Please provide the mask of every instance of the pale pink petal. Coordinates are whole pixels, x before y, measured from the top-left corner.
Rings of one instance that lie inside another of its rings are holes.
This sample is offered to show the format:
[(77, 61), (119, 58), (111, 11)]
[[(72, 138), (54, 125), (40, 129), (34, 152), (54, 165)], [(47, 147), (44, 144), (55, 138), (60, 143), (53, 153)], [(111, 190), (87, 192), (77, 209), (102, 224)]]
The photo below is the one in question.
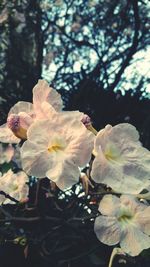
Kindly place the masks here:
[(33, 104), (29, 102), (21, 101), (20, 101), (14, 105), (10, 110), (8, 114), (8, 116), (12, 114), (19, 114), (20, 112), (24, 112), (28, 114), (32, 114), (33, 112)]
[(150, 237), (145, 234), (142, 232), (141, 232), (139, 228), (132, 226), (129, 225), (126, 229), (124, 233), (121, 238), (120, 245), (124, 252), (125, 252), (132, 256), (136, 256), (140, 254), (144, 249), (146, 249), (150, 248)]
[[(2, 191), (3, 191), (10, 196), (19, 201), (22, 199), (26, 199), (28, 196), (29, 191), (29, 187), (26, 183), (28, 182), (28, 176), (22, 171), (21, 171), (17, 173), (13, 173), (11, 169), (1, 177), (0, 182), (0, 187)], [(4, 198), (3, 203), (6, 204), (15, 204), (15, 202), (10, 200), (9, 198)]]
[[(113, 187), (117, 185), (117, 189), (121, 184), (122, 170), (120, 165), (118, 164), (112, 164), (105, 158), (101, 148), (99, 148), (99, 152), (93, 162), (91, 174), (92, 179), (97, 183), (103, 183), (108, 185), (113, 188)], [(114, 178), (115, 176), (115, 180)]]
[(44, 178), (46, 175), (47, 170), (52, 167), (51, 165), (51, 161), (46, 159), (49, 159), (49, 156), (48, 151), (43, 150), (43, 145), (42, 147), (39, 143), (38, 145), (33, 143), (29, 141), (26, 141), (23, 145), (21, 149), (21, 154), (23, 170), (29, 175), (32, 175), (37, 177), (38, 178)]
[[(91, 158), (91, 154), (93, 149), (94, 144), (94, 140), (95, 136), (89, 131), (86, 129), (84, 125), (83, 126), (82, 128), (81, 124), (77, 131), (75, 128), (74, 131), (70, 137), (70, 139), (68, 136), (69, 141), (69, 145), (67, 149), (67, 151), (70, 155), (71, 156), (72, 154), (72, 159), (79, 167), (83, 167), (84, 166), (89, 162)], [(80, 135), (79, 133), (79, 129), (80, 129)]]
[(101, 201), (100, 200), (99, 210), (103, 215), (107, 215), (114, 216), (117, 212), (120, 207), (120, 199), (117, 197), (113, 195), (105, 195)]
[(47, 102), (45, 101), (41, 103), (40, 109), (37, 109), (36, 114), (36, 118), (39, 119), (52, 119), (50, 118), (54, 115), (52, 114), (56, 114), (57, 112), (52, 105), (51, 105)]
[[(148, 170), (143, 162), (144, 160), (143, 158), (139, 159), (141, 158), (138, 159), (134, 159), (134, 161), (133, 161), (129, 159), (128, 161), (124, 162), (123, 167), (123, 171), (125, 176), (134, 177), (137, 179), (141, 180), (142, 181), (149, 179), (150, 175), (149, 177), (150, 166), (149, 164), (149, 168)], [(150, 165), (150, 162), (149, 163)]]
[(66, 160), (62, 162), (59, 162), (51, 169), (47, 171), (46, 176), (51, 180), (56, 183), (57, 186), (62, 190), (64, 190), (70, 187), (79, 181), (79, 177), (80, 173), (78, 168), (72, 161)]
[(138, 212), (136, 215), (135, 220), (136, 220), (136, 224), (137, 224), (141, 231), (148, 235), (150, 235), (150, 207), (146, 207), (142, 212)]
[[(110, 133), (110, 137), (109, 135), (110, 140), (117, 143), (118, 141), (122, 143), (123, 145), (124, 141), (126, 144), (126, 140), (127, 140), (134, 142), (138, 142), (139, 140), (139, 134), (135, 127), (133, 125), (126, 123), (122, 123), (120, 124), (119, 124), (113, 127), (112, 131)], [(119, 136), (119, 141), (118, 139)]]
[(62, 115), (67, 116), (71, 117), (70, 118), (70, 119), (74, 119), (82, 122), (82, 118), (83, 120), (84, 113), (83, 113), (79, 111), (62, 111)]
[(20, 139), (15, 136), (12, 131), (8, 128), (6, 124), (5, 124), (1, 126), (0, 127), (0, 142), (5, 143), (19, 143), (20, 141)]
[[(44, 100), (41, 104), (40, 108), (38, 109), (36, 113), (36, 116), (39, 120), (41, 117), (41, 119), (45, 118), (43, 119), (50, 119), (54, 116), (52, 115), (58, 116), (58, 113), (52, 105), (45, 101)], [(77, 121), (82, 121), (82, 119), (84, 115), (82, 112), (76, 111), (61, 111), (61, 115), (68, 118), (68, 116), (71, 120), (71, 118), (74, 119), (79, 120)]]
[(49, 137), (50, 135), (54, 134), (54, 131), (57, 130), (57, 124), (54, 130), (52, 127), (54, 127), (49, 124), (49, 120), (38, 120), (40, 121), (35, 121), (30, 127), (27, 132), (27, 139), (32, 141), (32, 142), (44, 145), (48, 147)]
[(118, 223), (115, 217), (110, 217), (100, 216), (96, 218), (94, 226), (94, 230), (98, 239), (103, 243), (110, 246), (113, 245), (115, 245), (119, 243), (121, 235), (121, 231)]
[(130, 176), (122, 175), (122, 179), (120, 179), (120, 183), (118, 180), (115, 185), (115, 180), (112, 185), (112, 182), (111, 184), (112, 188), (118, 192), (122, 193), (131, 194), (136, 194), (140, 193), (140, 192), (148, 187), (150, 183), (150, 181), (145, 179), (141, 180), (135, 178), (137, 177), (133, 175)]
[(32, 117), (26, 113), (25, 112), (21, 112), (19, 113), (20, 123), (20, 127), (22, 127), (22, 128), (27, 130), (33, 122), (34, 121)]
[(55, 110), (57, 111), (61, 111), (63, 106), (60, 94), (55, 90), (53, 88), (49, 87), (48, 83), (44, 80), (39, 80), (38, 82), (33, 89), (33, 102), (34, 108), (35, 110), (39, 110), (41, 106), (41, 103), (45, 101), (52, 105)]
[(5, 151), (4, 151), (6, 162), (10, 162), (11, 161), (13, 156), (14, 156), (14, 147), (13, 146), (9, 144)]
[(99, 153), (99, 148), (101, 147), (102, 150), (104, 150), (106, 145), (108, 141), (109, 136), (113, 128), (111, 125), (106, 125), (106, 127), (98, 132), (96, 137), (94, 147), (94, 151), (95, 153)]

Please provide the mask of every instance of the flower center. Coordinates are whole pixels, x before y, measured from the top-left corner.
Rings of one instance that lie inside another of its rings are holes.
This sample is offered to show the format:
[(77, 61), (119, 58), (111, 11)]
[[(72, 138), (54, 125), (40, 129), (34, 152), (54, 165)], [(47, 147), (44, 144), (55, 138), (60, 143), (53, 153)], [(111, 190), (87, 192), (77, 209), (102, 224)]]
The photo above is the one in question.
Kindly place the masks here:
[(12, 187), (13, 192), (14, 191), (17, 191), (19, 187), (17, 184), (14, 184)]
[(122, 222), (127, 222), (127, 223), (134, 217), (131, 215), (125, 215), (125, 214), (121, 216), (118, 218), (118, 221), (124, 223)]
[(64, 151), (67, 145), (64, 139), (60, 137), (55, 136), (54, 138), (53, 136), (53, 138), (49, 144), (47, 149), (49, 153)]
[(126, 225), (133, 224), (134, 224), (134, 215), (133, 211), (132, 211), (126, 207), (122, 207), (118, 212), (118, 217), (117, 215), (118, 219), (117, 217), (118, 222), (123, 226), (121, 227), (126, 227)]
[(115, 161), (119, 159), (120, 159), (120, 152), (117, 147), (113, 144), (107, 144), (106, 148), (105, 149), (104, 154), (106, 158), (106, 159), (110, 161), (111, 160)]

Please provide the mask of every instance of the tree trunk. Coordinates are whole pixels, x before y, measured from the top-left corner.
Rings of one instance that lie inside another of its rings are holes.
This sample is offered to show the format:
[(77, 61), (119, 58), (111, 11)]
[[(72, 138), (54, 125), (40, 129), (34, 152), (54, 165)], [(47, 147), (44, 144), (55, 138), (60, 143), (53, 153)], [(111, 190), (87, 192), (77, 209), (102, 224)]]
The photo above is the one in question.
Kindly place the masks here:
[(1, 123), (6, 119), (7, 113), (12, 105), (18, 101), (22, 100), (27, 101), (31, 101), (32, 97), (32, 89), (41, 75), (42, 58), (43, 50), (43, 39), (41, 27), (41, 21), (42, 21), (40, 5), (39, 0), (26, 0), (22, 1), (18, 0), (10, 1), (12, 0), (1, 0), (0, 5), (0, 21), (1, 43), (0, 41), (1, 60), (2, 62), (0, 68), (0, 96), (4, 99), (0, 99), (1, 103), (0, 102)]

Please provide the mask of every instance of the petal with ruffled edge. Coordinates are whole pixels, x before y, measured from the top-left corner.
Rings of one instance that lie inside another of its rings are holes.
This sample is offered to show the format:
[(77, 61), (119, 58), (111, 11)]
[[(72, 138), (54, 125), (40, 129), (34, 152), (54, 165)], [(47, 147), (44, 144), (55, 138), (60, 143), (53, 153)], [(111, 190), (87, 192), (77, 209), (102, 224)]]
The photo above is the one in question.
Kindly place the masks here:
[(14, 105), (10, 110), (8, 114), (8, 116), (12, 114), (19, 114), (20, 112), (24, 112), (28, 114), (28, 115), (32, 115), (33, 113), (33, 104), (29, 102), (21, 101), (20, 101)]
[[(114, 142), (117, 143), (119, 142), (117, 141), (119, 141), (123, 144), (124, 142), (126, 145), (126, 140), (129, 140), (131, 142), (138, 142), (139, 140), (139, 134), (135, 127), (132, 125), (128, 123), (121, 123), (117, 125), (116, 125), (113, 127), (111, 133), (110, 131), (109, 139)], [(118, 139), (119, 136), (119, 140)]]
[(103, 215), (107, 215), (114, 216), (117, 212), (120, 207), (120, 199), (117, 197), (113, 195), (105, 195), (101, 201), (100, 202), (99, 206), (99, 210)]
[(15, 136), (12, 131), (8, 128), (6, 124), (5, 124), (1, 126), (0, 127), (0, 142), (5, 143), (9, 143), (11, 144), (16, 143), (16, 144), (20, 142), (20, 139)]
[[(58, 113), (54, 108), (54, 107), (47, 102), (45, 101), (44, 100), (41, 104), (40, 109), (39, 111), (38, 109), (36, 115), (39, 120), (39, 118), (46, 119), (51, 119), (53, 115), (57, 116), (58, 114), (56, 113)], [(61, 111), (61, 114), (64, 116), (69, 116), (69, 118), (75, 119), (79, 121), (82, 121), (82, 119), (84, 115), (84, 113), (77, 111)]]
[(53, 108), (57, 111), (61, 111), (63, 107), (63, 105), (62, 100), (60, 95), (57, 91), (50, 87), (49, 87), (48, 83), (44, 80), (39, 80), (38, 82), (33, 89), (33, 101), (34, 109), (37, 113), (39, 111), (41, 107), (41, 103), (45, 101), (49, 103), (49, 104), (53, 106)]
[(132, 256), (136, 256), (140, 254), (144, 249), (146, 249), (150, 248), (150, 237), (143, 233), (139, 228), (128, 225), (128, 227), (126, 227), (126, 229), (124, 233), (123, 232), (121, 237), (120, 244), (120, 245), (123, 250), (123, 251)]
[(119, 243), (121, 235), (121, 232), (120, 227), (115, 217), (112, 217), (98, 216), (95, 221), (94, 228), (94, 230), (98, 239), (103, 243), (107, 245), (115, 245)]

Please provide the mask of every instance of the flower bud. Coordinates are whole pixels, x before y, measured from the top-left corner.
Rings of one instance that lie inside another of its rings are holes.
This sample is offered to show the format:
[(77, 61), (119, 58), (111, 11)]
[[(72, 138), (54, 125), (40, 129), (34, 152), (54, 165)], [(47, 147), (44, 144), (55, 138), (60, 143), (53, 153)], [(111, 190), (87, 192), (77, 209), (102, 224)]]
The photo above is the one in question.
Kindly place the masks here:
[(7, 125), (11, 130), (14, 134), (15, 136), (21, 139), (26, 140), (27, 138), (27, 133), (26, 135), (28, 127), (31, 125), (33, 119), (27, 114), (24, 112), (20, 112), (18, 115), (14, 114), (9, 115), (8, 119), (7, 120)]
[(91, 118), (86, 114), (85, 113), (81, 121), (89, 131), (90, 131), (95, 135), (97, 135), (97, 132), (95, 128), (93, 128)]
[(86, 127), (90, 126), (92, 124), (91, 119), (87, 114), (84, 114), (84, 115), (81, 121), (85, 126)]

